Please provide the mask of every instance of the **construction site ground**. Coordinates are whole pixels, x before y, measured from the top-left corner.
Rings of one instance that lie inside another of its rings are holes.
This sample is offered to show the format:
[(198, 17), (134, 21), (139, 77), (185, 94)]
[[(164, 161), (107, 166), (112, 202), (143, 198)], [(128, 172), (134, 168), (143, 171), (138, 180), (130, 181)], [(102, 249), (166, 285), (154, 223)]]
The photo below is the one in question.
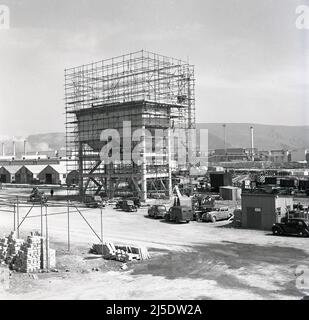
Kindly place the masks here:
[[(145, 245), (151, 253), (151, 260), (128, 262), (128, 269), (123, 270), (121, 262), (105, 260), (100, 257), (89, 253), (92, 244), (99, 241), (79, 214), (71, 209), (70, 218), (70, 233), (71, 251), (67, 252), (67, 222), (66, 207), (48, 208), (48, 230), (52, 247), (57, 250), (57, 272), (29, 274), (12, 273), (10, 289), (4, 292), (0, 290), (0, 298), (5, 299), (300, 299), (307, 294), (299, 291), (296, 286), (296, 268), (300, 265), (309, 266), (309, 238), (272, 236), (271, 232), (233, 228), (230, 222), (224, 221), (215, 223), (191, 222), (187, 224), (176, 224), (147, 218), (147, 207), (131, 213), (116, 210), (111, 207), (103, 208), (103, 227), (104, 241), (133, 245)], [(25, 236), (31, 231), (40, 229), (40, 206), (33, 209), (21, 228), (21, 237)], [(9, 212), (0, 212), (0, 236), (9, 233), (13, 227), (13, 214)], [(83, 214), (96, 231), (100, 235), (100, 209), (84, 209)], [(25, 215), (29, 208), (20, 208), (21, 217)]]

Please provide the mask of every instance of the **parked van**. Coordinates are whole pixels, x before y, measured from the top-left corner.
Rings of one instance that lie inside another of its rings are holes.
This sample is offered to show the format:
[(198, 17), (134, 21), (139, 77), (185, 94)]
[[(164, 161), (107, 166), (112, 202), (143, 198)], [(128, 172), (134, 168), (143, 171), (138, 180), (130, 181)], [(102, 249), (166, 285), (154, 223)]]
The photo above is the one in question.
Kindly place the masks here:
[(170, 208), (168, 212), (165, 216), (165, 220), (168, 221), (173, 221), (177, 223), (189, 223), (192, 219), (193, 221), (193, 211), (191, 207), (179, 206), (174, 206)]

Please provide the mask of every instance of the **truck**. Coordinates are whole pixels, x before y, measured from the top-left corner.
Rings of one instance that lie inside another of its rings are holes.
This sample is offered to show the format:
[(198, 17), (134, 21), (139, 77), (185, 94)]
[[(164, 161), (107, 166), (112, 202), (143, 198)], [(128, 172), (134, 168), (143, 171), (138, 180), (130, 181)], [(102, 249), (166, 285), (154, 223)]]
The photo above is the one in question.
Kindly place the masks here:
[(35, 188), (33, 188), (29, 198), (29, 201), (33, 203), (46, 203), (48, 199), (44, 192), (39, 190), (36, 186)]
[(174, 206), (169, 209), (168, 213), (166, 213), (165, 217), (165, 221), (169, 222), (184, 223), (188, 223), (193, 220), (193, 211), (192, 207), (186, 206)]
[(135, 205), (133, 200), (124, 200), (122, 206), (122, 210), (128, 212), (136, 212), (137, 210), (137, 209), (136, 205)]

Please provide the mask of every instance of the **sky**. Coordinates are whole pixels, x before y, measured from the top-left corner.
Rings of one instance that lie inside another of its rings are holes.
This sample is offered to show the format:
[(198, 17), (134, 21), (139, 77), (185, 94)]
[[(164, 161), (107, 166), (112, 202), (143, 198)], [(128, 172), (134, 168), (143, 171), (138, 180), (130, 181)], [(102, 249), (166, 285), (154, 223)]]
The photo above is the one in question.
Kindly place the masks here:
[(306, 70), (309, 55), (308, 42), (309, 30), (296, 29), (296, 7), (302, 4), (309, 5), (308, 0), (134, 0), (0, 0), (0, 4), (7, 5), (10, 10), (10, 30), (0, 30), (0, 136), (26, 136), (30, 134), (50, 132), (64, 132), (64, 69), (70, 67), (117, 56), (142, 49), (189, 61), (195, 66), (196, 88), (196, 117), (199, 122), (214, 122), (221, 123), (240, 122), (289, 125), (309, 125), (308, 98), (308, 77)]

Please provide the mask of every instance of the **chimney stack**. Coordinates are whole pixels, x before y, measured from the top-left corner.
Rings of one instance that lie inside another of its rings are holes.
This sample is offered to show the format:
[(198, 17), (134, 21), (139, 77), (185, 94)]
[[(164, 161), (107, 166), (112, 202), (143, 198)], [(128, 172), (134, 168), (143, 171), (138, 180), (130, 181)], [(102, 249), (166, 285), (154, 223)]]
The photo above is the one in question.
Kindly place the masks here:
[(226, 141), (226, 124), (223, 124), (223, 134), (224, 146), (225, 156), (227, 152)]
[(5, 156), (5, 151), (4, 142), (2, 142), (2, 156)]
[(251, 152), (252, 162), (254, 159), (254, 130), (253, 126), (250, 127), (251, 135)]
[(16, 155), (16, 144), (14, 139), (13, 141), (13, 156), (15, 159)]
[(27, 140), (24, 140), (24, 155), (26, 155), (26, 148)]

